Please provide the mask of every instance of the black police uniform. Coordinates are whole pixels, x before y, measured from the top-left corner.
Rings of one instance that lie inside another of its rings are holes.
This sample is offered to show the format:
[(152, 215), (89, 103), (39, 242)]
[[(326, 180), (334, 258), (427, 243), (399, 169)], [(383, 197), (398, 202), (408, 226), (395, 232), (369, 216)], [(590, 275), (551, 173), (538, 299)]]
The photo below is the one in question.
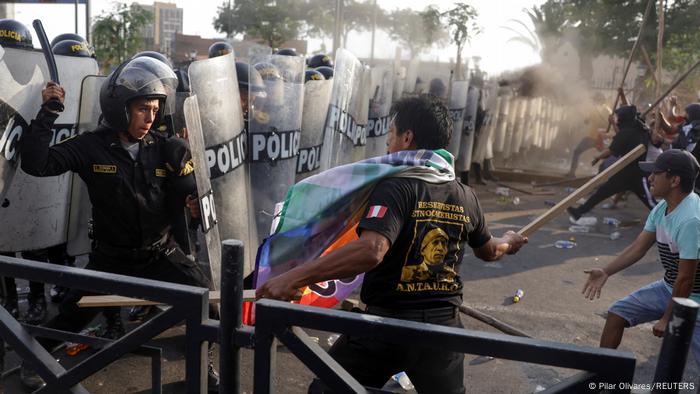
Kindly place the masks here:
[[(459, 273), (466, 246), (478, 248), (487, 243), (491, 237), (478, 201), (472, 189), (456, 181), (434, 184), (411, 178), (391, 178), (381, 182), (371, 194), (366, 212), (358, 227), (358, 233), (369, 230), (382, 234), (392, 243), (381, 263), (365, 274), (361, 291), (361, 299), (367, 306), (366, 313), (375, 315), (462, 328), (458, 309), (462, 302), (462, 283)], [(398, 345), (371, 337), (359, 337), (342, 335), (329, 351), (332, 357), (363, 385), (380, 389), (392, 375), (405, 370), (419, 393), (464, 393), (463, 381), (463, 354), (413, 346), (409, 344)], [(323, 383), (316, 379), (310, 388), (310, 393), (329, 392)]]
[[(195, 190), (192, 168), (186, 143), (181, 139), (163, 137), (152, 131), (139, 141), (139, 154), (135, 161), (123, 147), (116, 131), (105, 127), (75, 137), (49, 148), (51, 128), (58, 115), (42, 109), (33, 121), (29, 132), (23, 135), (21, 146), (21, 164), (24, 171), (35, 176), (51, 176), (74, 170), (85, 182), (93, 208), (93, 249), (86, 269), (135, 276), (209, 288), (209, 279), (198, 264), (186, 258), (169, 236), (169, 226), (173, 212), (167, 207), (172, 207), (171, 200), (179, 201), (182, 209), (186, 196)], [(78, 308), (76, 302), (88, 292), (72, 289), (60, 307), (60, 314), (47, 323), (48, 327), (69, 331), (76, 331), (86, 325), (99, 312), (94, 308)], [(51, 341), (44, 341), (44, 345), (50, 345)]]

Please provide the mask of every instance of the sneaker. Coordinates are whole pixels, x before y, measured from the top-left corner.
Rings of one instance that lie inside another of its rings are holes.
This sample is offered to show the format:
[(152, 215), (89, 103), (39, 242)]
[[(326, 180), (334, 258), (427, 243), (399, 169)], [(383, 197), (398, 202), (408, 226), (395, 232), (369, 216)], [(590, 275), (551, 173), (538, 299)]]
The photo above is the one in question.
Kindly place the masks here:
[(581, 214), (573, 207), (568, 207), (566, 211), (570, 216), (570, 222), (573, 224), (577, 224), (577, 221), (581, 218)]
[(16, 319), (18, 319), (19, 315), (19, 311), (18, 302), (17, 298), (7, 298), (3, 303), (3, 307)]
[(134, 306), (130, 308), (128, 315), (128, 321), (142, 321), (151, 311), (153, 307), (152, 305), (143, 305), (139, 306)]
[(68, 288), (62, 286), (54, 285), (50, 290), (50, 298), (51, 302), (55, 303), (59, 303), (63, 301), (65, 298), (68, 292)]
[(22, 384), (27, 390), (34, 391), (39, 389), (45, 386), (46, 384), (40, 376), (34, 371), (28, 367), (23, 363), (20, 369), (20, 380)]
[(214, 363), (213, 350), (209, 348), (208, 355), (208, 375), (207, 379), (208, 385), (208, 392), (213, 393), (219, 393), (219, 386), (220, 380), (218, 372), (214, 369)]
[(108, 317), (107, 320), (105, 332), (102, 335), (102, 337), (107, 339), (116, 340), (125, 335), (125, 329), (121, 319), (121, 317), (116, 318), (112, 318)]
[(36, 298), (28, 298), (28, 305), (29, 303), (28, 310), (26, 316), (26, 321), (30, 324), (35, 325), (39, 324), (45, 320), (46, 316), (46, 309), (47, 311), (46, 301), (43, 295)]

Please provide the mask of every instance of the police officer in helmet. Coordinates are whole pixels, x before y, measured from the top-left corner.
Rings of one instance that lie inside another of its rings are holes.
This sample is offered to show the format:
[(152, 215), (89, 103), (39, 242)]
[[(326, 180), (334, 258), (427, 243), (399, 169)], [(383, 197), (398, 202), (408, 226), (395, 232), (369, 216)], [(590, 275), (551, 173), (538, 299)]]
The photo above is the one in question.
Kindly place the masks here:
[(225, 55), (233, 52), (233, 48), (232, 45), (225, 41), (221, 41), (213, 44), (209, 47), (208, 54), (208, 58), (212, 58)]
[(0, 45), (7, 47), (30, 49), (33, 48), (31, 32), (24, 24), (12, 19), (0, 19)]
[[(209, 279), (200, 266), (186, 256), (172, 239), (170, 230), (172, 201), (179, 201), (180, 210), (187, 205), (194, 218), (199, 214), (195, 201), (188, 197), (196, 190), (190, 152), (185, 139), (163, 137), (152, 130), (162, 116), (167, 98), (175, 93), (177, 85), (176, 75), (166, 64), (148, 57), (139, 57), (125, 62), (112, 72), (101, 88), (100, 104), (104, 118), (102, 123), (94, 132), (87, 132), (49, 148), (51, 129), (58, 115), (43, 105), (24, 137), (20, 153), (22, 169), (33, 176), (53, 176), (69, 171), (75, 172), (85, 181), (93, 207), (94, 241), (87, 269), (154, 279), (209, 288)], [(60, 314), (47, 323), (47, 327), (69, 331), (78, 331), (91, 321), (97, 312), (91, 308), (78, 308), (76, 302), (87, 293), (79, 290), (71, 290), (61, 305)], [(61, 86), (50, 81), (42, 93), (43, 103), (53, 98), (63, 101), (65, 93)], [(36, 388), (43, 384), (38, 375), (23, 367), (20, 375), (26, 386)], [(218, 377), (210, 362), (209, 389), (218, 386)], [(50, 350), (57, 342), (41, 339), (42, 346)]]
[(71, 56), (80, 57), (95, 57), (94, 52), (91, 52), (89, 47), (84, 44), (86, 43), (69, 39), (58, 41), (58, 42), (52, 46), (52, 52), (57, 55)]
[(249, 108), (256, 108), (256, 104), (262, 103), (266, 96), (265, 86), (259, 72), (255, 68), (251, 68), (247, 63), (237, 61), (235, 62), (242, 110), (245, 121), (247, 122), (249, 117)]

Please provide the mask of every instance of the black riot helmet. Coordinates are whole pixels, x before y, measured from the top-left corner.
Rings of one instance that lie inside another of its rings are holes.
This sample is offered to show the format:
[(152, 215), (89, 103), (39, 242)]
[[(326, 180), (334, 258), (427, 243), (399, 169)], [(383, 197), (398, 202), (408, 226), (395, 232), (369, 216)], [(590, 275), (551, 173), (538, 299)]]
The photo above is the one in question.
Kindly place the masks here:
[(323, 74), (326, 80), (330, 80), (333, 78), (334, 72), (333, 68), (326, 66), (320, 66), (322, 67), (317, 67), (315, 70)]
[(225, 55), (233, 52), (233, 46), (229, 43), (224, 41), (220, 41), (213, 44), (209, 47), (208, 52), (208, 58), (212, 58)]
[(66, 40), (72, 40), (80, 42), (83, 42), (87, 44), (87, 41), (81, 36), (77, 34), (71, 33), (63, 33), (53, 38), (50, 44), (51, 47), (54, 47), (58, 42)]
[(95, 57), (94, 55), (85, 44), (85, 43), (70, 39), (66, 39), (58, 42), (52, 46), (52, 52), (56, 55), (61, 55), (79, 57)]
[(325, 77), (319, 71), (315, 70), (310, 70), (310, 69), (305, 71), (305, 81), (303, 82), (307, 82), (311, 80), (325, 80)]
[(12, 19), (0, 19), (0, 45), (7, 47), (32, 49), (33, 48), (31, 32), (24, 24)]
[(271, 63), (267, 62), (261, 62), (254, 65), (254, 67), (258, 72), (263, 80), (266, 81), (282, 80), (282, 76), (279, 70), (276, 66)]
[(313, 68), (324, 66), (333, 68), (333, 62), (329, 55), (321, 54), (317, 54), (308, 59), (307, 63), (308, 67)]
[(274, 54), (278, 55), (285, 56), (298, 56), (298, 55), (295, 50), (296, 49), (290, 48), (284, 48), (279, 50)]
[(91, 57), (96, 58), (94, 47), (88, 43), (88, 41), (80, 35), (72, 33), (64, 33), (57, 36), (51, 41), (50, 45), (52, 48), (58, 43), (62, 41), (69, 40), (73, 40), (83, 44), (85, 48), (89, 51)]
[(139, 98), (154, 98), (160, 101), (160, 108), (157, 118), (152, 124), (159, 125), (166, 110), (166, 103), (169, 97), (174, 97), (178, 82), (177, 77), (171, 68), (164, 63), (147, 56), (142, 56), (123, 63), (111, 73), (101, 87), (100, 96), (100, 105), (103, 116), (103, 120), (110, 128), (120, 131), (127, 131), (129, 124), (129, 110), (128, 106), (132, 100)]
[(149, 57), (160, 61), (167, 65), (168, 67), (172, 69), (173, 68), (172, 64), (166, 55), (163, 54), (158, 52), (152, 51), (143, 51), (136, 54), (131, 58), (134, 59), (142, 57)]
[(258, 71), (254, 68), (251, 69), (247, 63), (236, 61), (235, 63), (239, 89), (245, 89), (252, 93), (255, 93), (259, 96), (265, 96), (265, 87), (263, 80)]

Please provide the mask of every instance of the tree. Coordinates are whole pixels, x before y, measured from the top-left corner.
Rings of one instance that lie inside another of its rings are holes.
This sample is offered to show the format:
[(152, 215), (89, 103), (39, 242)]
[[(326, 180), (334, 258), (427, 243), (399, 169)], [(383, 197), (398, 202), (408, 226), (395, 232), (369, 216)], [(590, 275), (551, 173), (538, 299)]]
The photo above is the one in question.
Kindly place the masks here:
[[(342, 42), (342, 46), (347, 46), (349, 33), (354, 32), (370, 31), (372, 29), (376, 11), (376, 22), (379, 29), (387, 26), (387, 19), (386, 12), (375, 4), (373, 0), (366, 0), (362, 1), (354, 0), (343, 0), (342, 5), (341, 38)], [(307, 35), (314, 37), (333, 37), (336, 22), (335, 9), (336, 1), (331, 2), (327, 0), (307, 0), (303, 6), (303, 12), (306, 27)]]
[(533, 28), (529, 28), (526, 24), (519, 20), (512, 19), (508, 21), (518, 29), (508, 26), (502, 27), (515, 33), (517, 35), (508, 40), (510, 42), (518, 42), (527, 46), (533, 50), (539, 53), (541, 58), (545, 63), (549, 62), (556, 51), (562, 43), (563, 33), (568, 27), (568, 21), (561, 3), (546, 3), (540, 7), (534, 6), (530, 9), (524, 8), (523, 11), (529, 18)]
[(417, 12), (411, 9), (396, 9), (389, 14), (387, 24), (387, 31), (392, 40), (396, 41), (403, 47), (409, 50), (412, 58), (416, 57), (423, 51), (434, 45), (443, 46), (446, 41), (449, 34), (444, 30), (439, 17), (427, 10), (421, 12)]
[(236, 34), (245, 34), (252, 37), (261, 39), (272, 48), (278, 47), (286, 41), (297, 38), (301, 29), (303, 20), (300, 10), (300, 2), (292, 0), (236, 0), (233, 4), (229, 1), (221, 5), (214, 20), (214, 27), (220, 32), (225, 32), (230, 38)]
[(470, 41), (471, 37), (480, 33), (481, 29), (476, 22), (476, 17), (479, 15), (475, 8), (465, 3), (457, 2), (454, 7), (441, 13), (438, 8), (434, 6), (429, 6), (424, 13), (424, 18), (431, 20), (442, 20), (449, 31), (452, 43), (457, 47), (455, 78), (462, 81), (464, 78), (462, 67), (462, 52), (466, 44)]
[(123, 4), (115, 4), (114, 10), (97, 17), (92, 27), (93, 43), (97, 58), (102, 64), (105, 71), (123, 62), (144, 47), (141, 35), (142, 29), (152, 23), (153, 15), (135, 3), (130, 6)]

